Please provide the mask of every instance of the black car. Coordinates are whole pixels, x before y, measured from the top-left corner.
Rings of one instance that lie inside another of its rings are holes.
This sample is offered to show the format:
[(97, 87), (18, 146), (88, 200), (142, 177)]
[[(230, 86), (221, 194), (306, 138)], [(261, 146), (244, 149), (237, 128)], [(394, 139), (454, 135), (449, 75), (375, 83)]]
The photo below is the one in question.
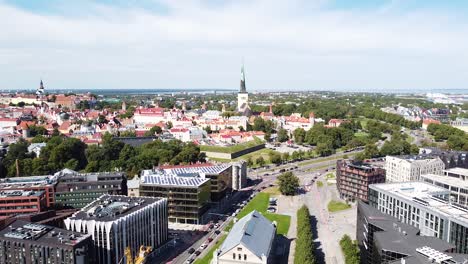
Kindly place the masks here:
[(191, 254), (195, 252), (195, 249), (194, 248), (190, 248), (188, 251), (189, 254)]
[(221, 231), (220, 230), (216, 230), (215, 233), (216, 235), (217, 233), (217, 235), (221, 233)]
[(197, 256), (198, 256), (202, 253), (201, 252), (197, 250), (197, 252), (196, 250), (194, 254)]

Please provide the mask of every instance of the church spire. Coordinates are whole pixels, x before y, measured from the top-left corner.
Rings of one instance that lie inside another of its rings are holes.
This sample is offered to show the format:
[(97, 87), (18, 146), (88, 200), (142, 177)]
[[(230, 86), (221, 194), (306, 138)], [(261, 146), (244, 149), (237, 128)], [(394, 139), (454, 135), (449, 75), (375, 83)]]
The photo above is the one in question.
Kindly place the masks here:
[(245, 79), (244, 64), (242, 64), (241, 71), (241, 75), (240, 88), (240, 92), (242, 93), (246, 93)]

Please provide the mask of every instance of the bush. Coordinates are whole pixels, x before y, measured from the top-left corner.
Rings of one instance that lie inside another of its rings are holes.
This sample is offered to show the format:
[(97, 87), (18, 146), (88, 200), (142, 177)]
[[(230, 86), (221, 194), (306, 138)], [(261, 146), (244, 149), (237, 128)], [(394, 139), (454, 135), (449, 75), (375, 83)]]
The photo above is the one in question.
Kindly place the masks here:
[(348, 235), (344, 235), (340, 241), (340, 245), (343, 253), (345, 257), (345, 264), (359, 264), (360, 262), (359, 248), (356, 241), (352, 241), (350, 237)]
[(314, 248), (311, 224), (310, 214), (308, 209), (304, 204), (297, 212), (297, 233), (296, 246), (294, 260), (294, 264), (315, 264)]

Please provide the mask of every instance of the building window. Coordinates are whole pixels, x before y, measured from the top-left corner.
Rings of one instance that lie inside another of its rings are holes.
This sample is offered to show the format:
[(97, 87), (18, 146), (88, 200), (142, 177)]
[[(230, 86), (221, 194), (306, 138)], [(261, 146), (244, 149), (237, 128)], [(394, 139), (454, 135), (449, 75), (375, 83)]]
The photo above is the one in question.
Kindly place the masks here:
[(247, 259), (247, 255), (245, 253), (244, 255), (244, 261), (248, 260)]
[(239, 260), (243, 259), (241, 258), (241, 254), (238, 254), (238, 260)]
[(242, 247), (238, 247), (237, 249), (238, 251), (242, 251)]
[(236, 255), (237, 254), (233, 253), (233, 259), (235, 260)]

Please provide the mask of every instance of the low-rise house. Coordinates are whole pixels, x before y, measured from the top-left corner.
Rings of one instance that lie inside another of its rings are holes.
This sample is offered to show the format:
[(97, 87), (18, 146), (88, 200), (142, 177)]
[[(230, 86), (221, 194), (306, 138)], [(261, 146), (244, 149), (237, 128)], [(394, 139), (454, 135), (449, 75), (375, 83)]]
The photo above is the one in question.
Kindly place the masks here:
[(271, 256), (276, 230), (276, 226), (257, 211), (254, 211), (244, 217), (234, 224), (226, 239), (218, 250), (213, 253), (213, 264), (242, 263), (253, 263), (266, 264), (272, 262)]

